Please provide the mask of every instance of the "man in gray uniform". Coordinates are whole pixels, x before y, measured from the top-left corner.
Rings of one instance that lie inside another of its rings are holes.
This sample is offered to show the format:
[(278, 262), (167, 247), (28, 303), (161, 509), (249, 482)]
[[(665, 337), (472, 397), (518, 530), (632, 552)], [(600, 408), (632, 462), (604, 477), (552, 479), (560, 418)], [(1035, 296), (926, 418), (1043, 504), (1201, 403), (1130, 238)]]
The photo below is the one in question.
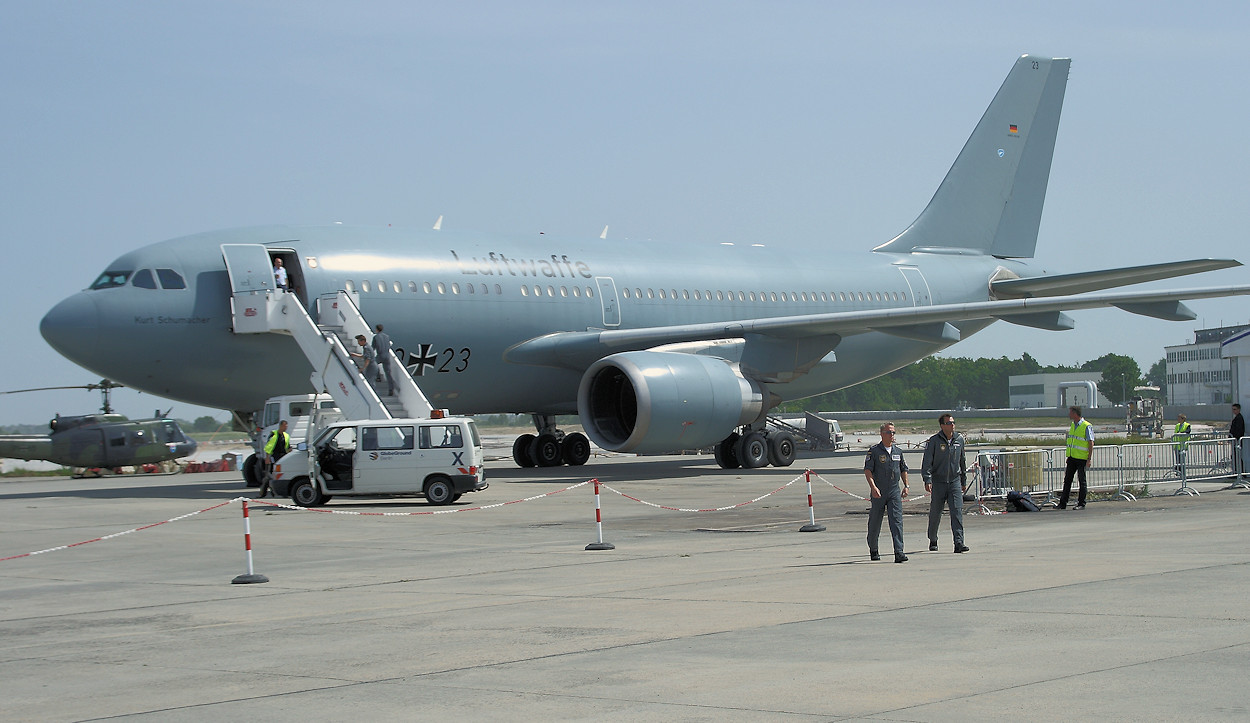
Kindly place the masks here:
[[(383, 330), (383, 325), (379, 323), (371, 343), (379, 363), (387, 378), (388, 384), (388, 396), (395, 396), (394, 374), (391, 361), (391, 353), (392, 343), (390, 337)], [(381, 382), (380, 374), (377, 381)]]
[(889, 523), (896, 563), (906, 562), (909, 558), (905, 555), (902, 533), (902, 500), (908, 496), (907, 467), (900, 448), (895, 445), (895, 429), (893, 424), (887, 423), (880, 426), (881, 442), (872, 446), (869, 450), (865, 461), (864, 472), (869, 485), (871, 506), (869, 515), (867, 540), (871, 560), (880, 560), (878, 544), (882, 518), (888, 507)]
[(964, 544), (964, 530), (962, 520), (962, 508), (963, 494), (967, 488), (967, 473), (965, 455), (965, 443), (963, 437), (955, 431), (955, 419), (948, 413), (939, 417), (940, 431), (927, 441), (922, 463), (922, 477), (926, 491), (931, 493), (928, 529), (929, 551), (938, 550), (937, 535), (944, 505), (949, 507), (955, 554), (966, 552), (970, 549)]

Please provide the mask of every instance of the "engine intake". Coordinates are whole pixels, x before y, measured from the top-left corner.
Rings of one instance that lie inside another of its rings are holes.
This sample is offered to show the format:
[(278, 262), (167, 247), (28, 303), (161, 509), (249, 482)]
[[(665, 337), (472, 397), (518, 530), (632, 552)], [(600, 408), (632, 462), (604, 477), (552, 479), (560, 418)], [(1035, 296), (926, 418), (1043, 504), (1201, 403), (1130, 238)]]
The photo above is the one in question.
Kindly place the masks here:
[(724, 439), (738, 426), (757, 420), (765, 413), (763, 389), (756, 383), (744, 378), (725, 360), (714, 357), (672, 352), (637, 351), (619, 353), (601, 359), (590, 366), (582, 378), (578, 395), (578, 415), (587, 434), (601, 448), (619, 452), (658, 453), (709, 446)]

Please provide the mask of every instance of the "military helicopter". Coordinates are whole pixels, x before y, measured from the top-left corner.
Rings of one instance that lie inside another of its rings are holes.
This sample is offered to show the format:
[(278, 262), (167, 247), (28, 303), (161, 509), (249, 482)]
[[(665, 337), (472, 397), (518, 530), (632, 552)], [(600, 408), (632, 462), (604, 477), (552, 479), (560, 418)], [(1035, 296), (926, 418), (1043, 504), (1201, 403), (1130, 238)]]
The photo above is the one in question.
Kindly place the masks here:
[(49, 461), (72, 468), (76, 477), (91, 471), (98, 475), (106, 471), (117, 471), (124, 467), (147, 471), (169, 471), (171, 461), (194, 454), (198, 444), (187, 437), (176, 422), (157, 411), (152, 419), (128, 420), (122, 415), (113, 413), (110, 401), (111, 390), (123, 386), (104, 379), (94, 384), (5, 391), (0, 394), (6, 394), (67, 389), (101, 390), (103, 398), (102, 413), (70, 416), (57, 415), (49, 424), (51, 433), (47, 435), (0, 435), (0, 458)]

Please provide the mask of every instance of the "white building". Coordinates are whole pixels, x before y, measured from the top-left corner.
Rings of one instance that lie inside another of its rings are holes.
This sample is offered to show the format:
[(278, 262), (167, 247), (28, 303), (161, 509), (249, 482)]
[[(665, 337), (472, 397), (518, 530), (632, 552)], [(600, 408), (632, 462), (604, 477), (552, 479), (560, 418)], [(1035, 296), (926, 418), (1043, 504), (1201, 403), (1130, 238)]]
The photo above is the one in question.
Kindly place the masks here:
[(1232, 401), (1232, 360), (1223, 356), (1221, 350), (1222, 342), (1250, 330), (1250, 324), (1201, 330), (1196, 331), (1193, 343), (1166, 347), (1167, 389), (1167, 404), (1172, 405), (1189, 405), (1222, 404)]
[(1221, 357), (1230, 363), (1231, 393), (1230, 403), (1236, 402), (1242, 405), (1243, 409), (1250, 410), (1246, 403), (1250, 401), (1250, 330), (1246, 330), (1229, 337), (1221, 343)]
[(1095, 391), (1103, 378), (1101, 372), (1087, 371), (1078, 372), (1013, 375), (1009, 377), (1009, 403), (1012, 408), (1065, 408), (1069, 406), (1092, 407), (1112, 406), (1111, 401), (1096, 390), (1097, 404), (1090, 404), (1090, 384)]

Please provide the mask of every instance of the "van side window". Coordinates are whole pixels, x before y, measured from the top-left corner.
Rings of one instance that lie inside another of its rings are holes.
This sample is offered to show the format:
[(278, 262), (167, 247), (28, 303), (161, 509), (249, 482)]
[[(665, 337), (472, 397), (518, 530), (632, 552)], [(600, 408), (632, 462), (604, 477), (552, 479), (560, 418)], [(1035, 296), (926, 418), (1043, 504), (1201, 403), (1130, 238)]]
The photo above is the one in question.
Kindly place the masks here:
[(422, 449), (441, 448), (463, 448), (463, 439), (459, 425), (430, 425), (420, 427), (420, 444)]
[(367, 427), (362, 430), (361, 441), (361, 450), (366, 451), (391, 450), (412, 450), (414, 446), (413, 428), (409, 426), (385, 426), (383, 427)]

